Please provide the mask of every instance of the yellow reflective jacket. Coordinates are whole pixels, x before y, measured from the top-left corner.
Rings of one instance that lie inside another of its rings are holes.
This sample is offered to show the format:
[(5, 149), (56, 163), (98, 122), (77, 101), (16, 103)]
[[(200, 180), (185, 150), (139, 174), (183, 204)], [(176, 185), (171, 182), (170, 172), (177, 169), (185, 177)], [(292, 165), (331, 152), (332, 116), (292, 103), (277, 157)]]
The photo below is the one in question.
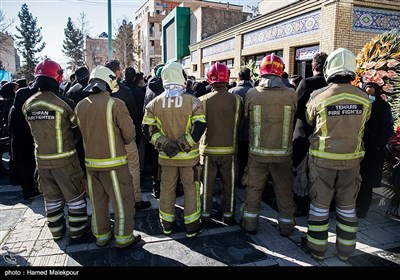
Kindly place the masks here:
[(310, 146), (309, 153), (313, 158), (315, 164), (324, 168), (342, 170), (351, 169), (359, 165), (361, 160), (364, 155), (363, 139), (365, 125), (370, 115), (371, 104), (367, 94), (360, 89), (347, 83), (331, 83), (326, 87), (313, 92), (307, 104), (307, 120), (314, 128), (314, 132), (310, 138)]
[(77, 127), (76, 117), (73, 110), (73, 102), (69, 103), (61, 97), (49, 91), (39, 91), (28, 99), (23, 106), (22, 110), (31, 129), (35, 144), (35, 155), (38, 167), (43, 168), (58, 168), (66, 165), (73, 161), (77, 155), (76, 154), (75, 146), (78, 139), (74, 138), (74, 134), (72, 129)]
[(124, 102), (117, 98), (112, 98), (108, 92), (103, 92), (91, 95), (80, 101), (75, 109), (76, 114), (78, 118), (78, 123), (82, 134), (85, 150), (85, 165), (88, 170), (102, 170), (106, 171), (116, 169), (123, 165), (127, 164), (127, 154), (125, 149), (125, 145), (131, 143), (135, 138), (135, 127), (131, 118), (128, 110)]

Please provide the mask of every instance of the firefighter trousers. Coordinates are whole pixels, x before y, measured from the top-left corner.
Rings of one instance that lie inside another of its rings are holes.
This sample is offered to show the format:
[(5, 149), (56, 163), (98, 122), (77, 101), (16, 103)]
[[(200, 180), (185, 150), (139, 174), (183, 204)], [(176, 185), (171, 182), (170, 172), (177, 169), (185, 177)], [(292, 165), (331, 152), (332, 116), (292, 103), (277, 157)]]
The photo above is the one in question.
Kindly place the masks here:
[(169, 231), (175, 219), (176, 188), (178, 179), (179, 177), (183, 185), (184, 193), (184, 221), (187, 233), (197, 232), (200, 228), (200, 215), (201, 211), (200, 194), (200, 185), (199, 181), (200, 173), (200, 165), (193, 166), (181, 167), (169, 166), (161, 166), (161, 186), (160, 184), (161, 191), (159, 203), (159, 208), (160, 218), (164, 231)]
[(68, 212), (68, 218), (70, 234), (71, 238), (77, 238), (83, 235), (88, 230), (88, 223), (87, 208), (85, 196), (85, 178), (78, 159), (75, 154), (75, 159), (69, 164), (59, 168), (50, 169), (38, 168), (39, 178), (39, 187), (44, 197), (48, 226), (52, 234), (54, 239), (61, 239), (65, 230), (64, 206), (66, 201)]
[(316, 165), (312, 157), (310, 157), (309, 164), (309, 178), (311, 185), (309, 194), (311, 201), (308, 219), (307, 246), (314, 252), (319, 252), (321, 256), (327, 249), (328, 241), (329, 219), (329, 209), (332, 199), (335, 199), (336, 211), (336, 231), (337, 235), (336, 242), (336, 247), (341, 255), (347, 256), (355, 250), (356, 242), (356, 235), (358, 228), (358, 221), (355, 209), (357, 195), (361, 184), (361, 177), (359, 174), (359, 166), (346, 170), (341, 170), (327, 169)]
[(92, 219), (92, 231), (96, 238), (97, 243), (105, 243), (111, 239), (111, 228), (109, 208), (109, 202), (111, 198), (114, 209), (115, 220), (114, 227), (114, 234), (117, 244), (122, 246), (130, 241), (133, 237), (135, 208), (134, 195), (131, 176), (127, 165), (124, 165), (114, 170), (104, 171), (88, 170), (87, 175), (89, 196), (91, 200), (93, 212)]
[(263, 191), (265, 187), (269, 175), (271, 175), (274, 191), (277, 201), (279, 215), (278, 219), (279, 227), (282, 229), (291, 229), (295, 226), (294, 216), (295, 206), (293, 201), (292, 182), (293, 182), (291, 170), (292, 166), (290, 158), (286, 161), (277, 163), (272, 162), (268, 163), (260, 162), (249, 156), (248, 165), (245, 170), (243, 181), (243, 184), (246, 185), (246, 196), (243, 209), (242, 207), (242, 222), (244, 222), (244, 227), (246, 231), (256, 231), (258, 220), (258, 213), (260, 209), (260, 205)]
[(218, 171), (219, 171), (221, 182), (221, 206), (223, 213), (223, 219), (228, 221), (232, 219), (235, 207), (234, 202), (235, 173), (235, 155), (221, 156), (212, 156), (206, 155), (203, 160), (204, 164), (202, 170), (203, 174), (202, 203), (202, 218), (209, 218), (212, 212), (213, 190), (215, 181)]
[(125, 145), (125, 148), (127, 152), (128, 161), (128, 165), (129, 171), (132, 177), (132, 180), (134, 192), (134, 197), (135, 203), (143, 201), (142, 200), (141, 188), (140, 169), (139, 158), (138, 149), (135, 140), (132, 141), (132, 142), (127, 145)]

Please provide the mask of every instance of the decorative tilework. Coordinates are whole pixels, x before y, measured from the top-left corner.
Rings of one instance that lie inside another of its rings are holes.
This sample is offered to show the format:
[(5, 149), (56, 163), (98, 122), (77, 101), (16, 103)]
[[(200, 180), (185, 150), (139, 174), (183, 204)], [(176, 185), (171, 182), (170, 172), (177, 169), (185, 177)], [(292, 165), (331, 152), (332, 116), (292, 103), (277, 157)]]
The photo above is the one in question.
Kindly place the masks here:
[(315, 32), (320, 29), (320, 10), (312, 13), (307, 14), (276, 24), (251, 32), (247, 33), (243, 35), (243, 48), (251, 47), (255, 45), (262, 44), (270, 41), (277, 40), (302, 34)]
[(391, 11), (379, 9), (375, 9), (359, 7), (354, 7), (353, 12), (353, 30), (357, 31), (372, 32), (380, 31), (382, 32), (397, 28), (400, 28), (400, 12), (395, 11)]
[(206, 57), (221, 53), (222, 53), (234, 50), (234, 38), (227, 40), (220, 43), (215, 44), (205, 48), (204, 47), (202, 51), (203, 53), (203, 58)]

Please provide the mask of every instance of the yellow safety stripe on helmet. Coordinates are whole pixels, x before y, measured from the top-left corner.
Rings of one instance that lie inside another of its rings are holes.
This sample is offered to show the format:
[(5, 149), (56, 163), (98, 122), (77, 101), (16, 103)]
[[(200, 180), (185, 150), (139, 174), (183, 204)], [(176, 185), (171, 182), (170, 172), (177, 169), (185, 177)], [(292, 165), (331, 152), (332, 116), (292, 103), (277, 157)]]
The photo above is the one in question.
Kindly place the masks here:
[(229, 207), (230, 212), (233, 212), (234, 210), (234, 203), (235, 185), (235, 163), (235, 156), (232, 156), (231, 161), (231, 190), (230, 205), (230, 209)]
[(308, 225), (308, 229), (309, 231), (320, 232), (328, 231), (329, 229), (329, 224), (324, 224), (326, 225)]
[(116, 156), (115, 135), (114, 132), (114, 125), (113, 121), (112, 114), (113, 105), (115, 101), (111, 98), (110, 98), (107, 104), (106, 115), (107, 125), (107, 129), (109, 146), (110, 154), (111, 158), (115, 158)]
[(358, 227), (354, 227), (346, 225), (337, 221), (337, 223), (336, 221), (337, 227), (338, 227), (344, 231), (352, 233), (356, 233), (358, 231)]
[(328, 244), (328, 240), (326, 239), (324, 240), (316, 239), (307, 234), (307, 239), (309, 242), (319, 246), (324, 246)]
[(93, 187), (92, 178), (89, 172), (87, 172), (87, 178), (88, 192), (92, 208), (92, 212), (91, 225), (93, 234), (94, 234), (97, 239), (101, 238), (102, 237), (98, 235), (98, 229), (96, 215), (96, 211), (93, 192)]
[(236, 146), (237, 144), (237, 131), (239, 123), (239, 111), (240, 107), (242, 100), (241, 102), (241, 97), (235, 95), (236, 99), (236, 106), (234, 122), (233, 140), (232, 142), (233, 146)]
[(200, 185), (199, 181), (195, 181), (196, 193), (196, 210), (193, 214), (185, 216), (184, 217), (184, 223), (187, 224), (193, 223), (199, 219), (201, 215), (201, 210), (200, 191)]
[(199, 156), (199, 149), (196, 149), (192, 150), (188, 153), (180, 151), (177, 155), (171, 158), (166, 155), (163, 151), (159, 151), (159, 157), (163, 159), (174, 160), (184, 160), (191, 159), (195, 158)]
[(363, 157), (365, 153), (363, 150), (362, 152), (348, 153), (343, 154), (324, 152), (325, 151), (314, 150), (310, 149), (309, 152), (310, 155), (322, 158), (334, 160), (351, 160)]
[(110, 172), (114, 194), (116, 205), (114, 205), (116, 208), (118, 212), (119, 217), (118, 218), (119, 226), (118, 231), (118, 235), (123, 235), (124, 231), (124, 222), (126, 218), (125, 215), (124, 211), (124, 207), (121, 194), (119, 182), (117, 174), (115, 170), (111, 170)]
[(292, 108), (291, 106), (285, 105), (284, 108), (284, 113), (283, 128), (282, 143), (282, 147), (283, 149), (287, 149), (288, 147), (290, 131), (291, 131), (291, 120)]
[(233, 154), (237, 152), (237, 147), (232, 146), (230, 147), (218, 147), (208, 146), (204, 148), (204, 152), (210, 154), (214, 155), (218, 155)]
[(156, 121), (155, 118), (147, 116), (143, 118), (142, 124), (149, 125), (156, 125)]
[(292, 154), (292, 148), (286, 149), (266, 149), (268, 148), (255, 147), (250, 145), (249, 150), (251, 153), (263, 156), (288, 156)]
[(126, 154), (125, 156), (115, 157), (116, 158), (99, 159), (85, 158), (85, 164), (87, 167), (100, 168), (106, 168), (122, 166), (128, 163)]
[(69, 151), (57, 154), (36, 154), (37, 159), (46, 160), (51, 160), (65, 158), (70, 157), (76, 153), (76, 150), (72, 150), (70, 151)]
[(356, 239), (348, 240), (338, 237), (337, 238), (337, 242), (347, 246), (351, 246), (356, 244)]
[(258, 215), (258, 214), (259, 213), (255, 212), (244, 211), (243, 213), (243, 217), (249, 219), (257, 219)]
[(255, 146), (253, 147), (258, 147), (260, 146), (261, 128), (261, 105), (257, 105), (253, 107), (253, 122), (254, 124), (253, 129), (253, 133), (254, 143), (251, 143)]
[(61, 213), (55, 216), (49, 217), (47, 217), (47, 221), (50, 222), (56, 222), (61, 219), (64, 215), (64, 212)]
[(175, 215), (173, 214), (168, 214), (160, 210), (159, 209), (159, 214), (161, 219), (168, 222), (173, 222), (175, 219)]
[(22, 111), (24, 111), (24, 115), (26, 115), (26, 112), (32, 109), (37, 107), (42, 106), (49, 108), (62, 114), (64, 113), (64, 109), (63, 108), (52, 103), (47, 102), (42, 100), (35, 102), (31, 104), (26, 108)]

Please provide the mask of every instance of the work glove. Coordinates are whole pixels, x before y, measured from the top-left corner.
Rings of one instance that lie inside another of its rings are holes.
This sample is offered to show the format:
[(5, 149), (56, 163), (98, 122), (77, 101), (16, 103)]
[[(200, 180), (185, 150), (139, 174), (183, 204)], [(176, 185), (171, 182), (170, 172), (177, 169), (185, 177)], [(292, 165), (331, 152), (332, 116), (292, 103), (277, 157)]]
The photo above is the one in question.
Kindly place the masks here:
[(303, 160), (295, 169), (296, 174), (293, 185), (293, 192), (297, 195), (301, 197), (307, 196), (309, 193), (310, 185), (308, 175), (308, 156), (306, 156)]
[(171, 158), (175, 156), (180, 152), (179, 147), (176, 143), (169, 140), (170, 141), (165, 141), (165, 142), (161, 149), (169, 158)]
[(187, 153), (191, 151), (191, 147), (187, 141), (185, 137), (185, 135), (181, 136), (178, 140), (177, 143), (181, 151), (185, 152)]

